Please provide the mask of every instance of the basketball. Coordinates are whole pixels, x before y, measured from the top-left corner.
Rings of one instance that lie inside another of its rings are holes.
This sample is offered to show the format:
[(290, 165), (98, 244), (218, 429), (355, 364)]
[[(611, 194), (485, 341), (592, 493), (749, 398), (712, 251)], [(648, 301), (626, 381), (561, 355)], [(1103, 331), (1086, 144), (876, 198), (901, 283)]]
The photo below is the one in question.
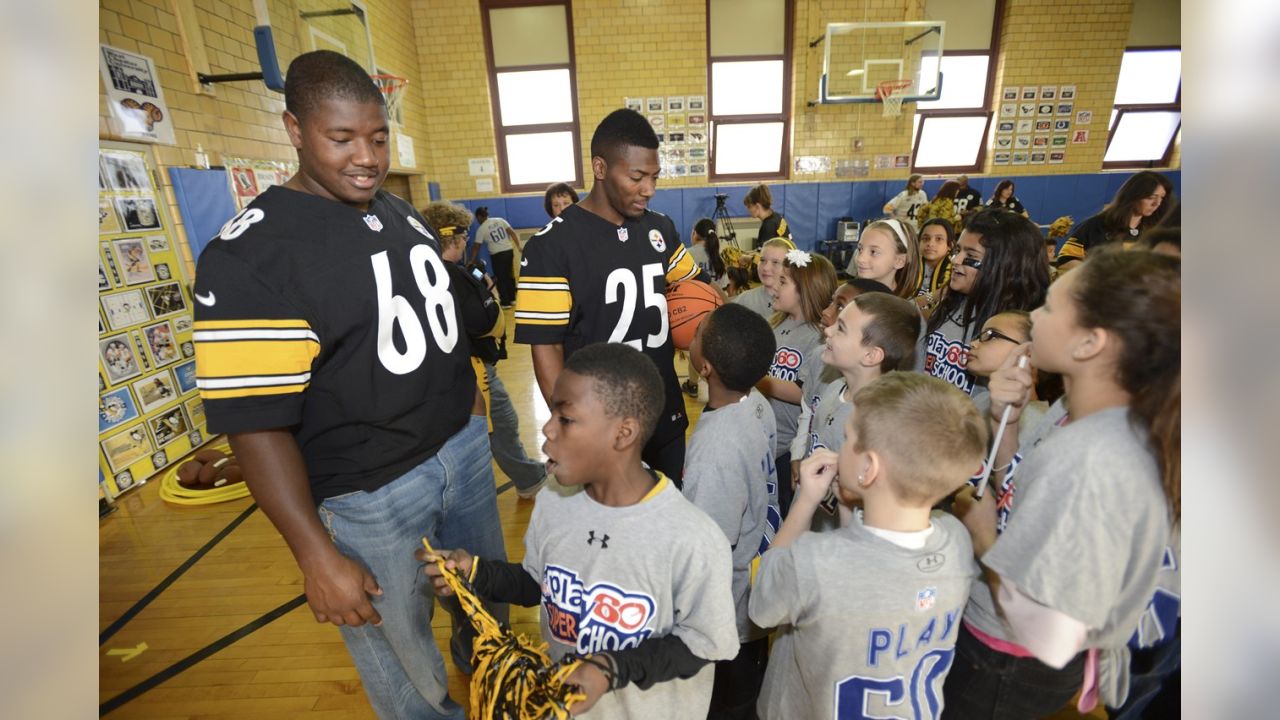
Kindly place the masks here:
[(695, 279), (672, 284), (667, 288), (666, 293), (670, 332), (675, 347), (682, 350), (687, 350), (691, 344), (698, 327), (704, 317), (724, 302), (721, 296), (712, 286)]

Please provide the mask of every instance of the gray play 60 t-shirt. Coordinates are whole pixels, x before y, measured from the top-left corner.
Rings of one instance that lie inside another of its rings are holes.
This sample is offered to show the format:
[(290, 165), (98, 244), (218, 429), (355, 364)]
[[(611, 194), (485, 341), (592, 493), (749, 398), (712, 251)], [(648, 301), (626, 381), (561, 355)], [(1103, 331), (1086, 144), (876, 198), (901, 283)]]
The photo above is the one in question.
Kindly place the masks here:
[(757, 709), (762, 719), (891, 717), (938, 718), (943, 708), (942, 685), (953, 659), (959, 624), (972, 581), (978, 572), (967, 530), (952, 516), (937, 511), (931, 516), (933, 531), (919, 550), (901, 547), (868, 531), (856, 516), (849, 526), (831, 532), (803, 534), (790, 548), (773, 548), (764, 555), (750, 601), (750, 618), (763, 627), (784, 626), (773, 647)]
[[(1061, 427), (1046, 426), (1047, 437), (1029, 451), (1015, 473), (1006, 527), (982, 561), (1030, 598), (1088, 625), (1087, 647), (1119, 648), (1131, 637), (1154, 590), (1165, 545), (1170, 535), (1170, 522), (1156, 463), (1145, 441), (1129, 422), (1127, 407), (1107, 409)], [(985, 633), (1018, 643), (997, 615), (988, 586), (980, 581), (976, 582), (965, 617)], [(1059, 404), (1048, 415), (1056, 417)]]
[[(613, 508), (596, 502), (584, 491), (563, 495), (549, 487), (540, 492), (525, 536), (526, 554), (522, 565), (542, 587), (540, 625), (555, 661), (571, 652), (588, 653), (633, 648), (646, 640), (673, 634), (680, 637), (694, 655), (712, 661), (732, 659), (738, 650), (731, 582), (731, 559), (728, 541), (714, 522), (682, 496), (664, 476), (654, 490), (638, 504)], [(679, 718), (705, 720), (710, 701), (714, 669), (709, 663), (695, 677), (659, 683), (644, 691), (633, 685), (605, 694), (583, 718), (614, 719)]]
[(765, 634), (751, 624), (747, 615), (747, 600), (750, 587), (751, 564), (756, 557), (767, 550), (781, 523), (777, 497), (777, 478), (774, 454), (774, 417), (768, 401), (754, 389), (738, 402), (717, 409), (704, 411), (690, 440), (684, 468), (683, 494), (716, 523), (731, 543), (733, 562), (732, 592), (736, 609), (739, 640), (749, 641)]

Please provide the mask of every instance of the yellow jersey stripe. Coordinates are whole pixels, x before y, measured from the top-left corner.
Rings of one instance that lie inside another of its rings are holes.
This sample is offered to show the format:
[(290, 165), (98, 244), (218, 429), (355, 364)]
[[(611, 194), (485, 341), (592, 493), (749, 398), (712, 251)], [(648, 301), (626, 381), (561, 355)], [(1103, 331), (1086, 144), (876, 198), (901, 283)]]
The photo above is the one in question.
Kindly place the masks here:
[(525, 312), (556, 313), (569, 312), (572, 306), (572, 295), (567, 291), (545, 291), (522, 289), (517, 298), (517, 314)]
[(1082, 244), (1075, 238), (1071, 238), (1061, 247), (1056, 258), (1060, 259), (1067, 258), (1084, 259), (1086, 255), (1086, 251)]
[(667, 282), (672, 283), (678, 282), (695, 277), (699, 273), (699, 269), (693, 260), (692, 256), (684, 250), (683, 246), (681, 246), (678, 253), (672, 256), (669, 262), (666, 278)]
[(522, 275), (520, 278), (521, 283), (561, 285), (568, 285), (568, 278), (555, 276), (542, 276)]
[(198, 374), (200, 378), (214, 378), (285, 375), (308, 373), (320, 351), (319, 343), (312, 340), (240, 340), (219, 342), (197, 341), (195, 345)]

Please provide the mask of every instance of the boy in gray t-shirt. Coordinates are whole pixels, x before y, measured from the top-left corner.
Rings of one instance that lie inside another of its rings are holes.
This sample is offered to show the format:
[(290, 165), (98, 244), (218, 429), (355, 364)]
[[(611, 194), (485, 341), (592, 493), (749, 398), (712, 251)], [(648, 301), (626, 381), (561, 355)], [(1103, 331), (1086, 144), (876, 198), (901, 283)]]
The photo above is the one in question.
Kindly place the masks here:
[[(713, 662), (732, 658), (739, 650), (732, 603), (730, 545), (714, 522), (686, 500), (666, 477), (644, 467), (639, 456), (663, 409), (665, 390), (656, 368), (647, 357), (626, 345), (601, 343), (582, 348), (568, 359), (551, 396), (552, 416), (543, 428), (548, 468), (567, 492), (545, 488), (539, 494), (525, 537), (526, 552), (523, 564), (474, 559), (462, 551), (442, 551), (448, 566), (468, 575), (480, 597), (540, 607), (540, 626), (554, 661), (573, 653), (588, 658), (566, 678), (587, 696), (569, 708), (581, 718), (676, 718), (704, 720), (712, 694)], [(436, 563), (426, 566), (438, 594), (448, 593)]]
[[(977, 568), (967, 531), (955, 518), (930, 511), (933, 504), (962, 485), (983, 456), (987, 438), (985, 425), (966, 394), (938, 379), (914, 373), (890, 373), (861, 389), (853, 398), (854, 410), (845, 426), (846, 438), (839, 455), (821, 448), (802, 464), (800, 486), (789, 516), (763, 560), (750, 597), (750, 618), (760, 626), (780, 626), (757, 708), (761, 719), (901, 716), (935, 719), (942, 714), (942, 684), (953, 657), (958, 625)], [(846, 503), (861, 498), (863, 510), (849, 526), (829, 533), (806, 533), (815, 508), (833, 482)]]
[(732, 588), (741, 650), (735, 659), (717, 663), (711, 708), (711, 717), (732, 718), (749, 716), (755, 704), (768, 653), (766, 633), (749, 621), (747, 604), (752, 565), (769, 546), (782, 521), (777, 502), (777, 475), (774, 460), (775, 418), (768, 402), (754, 387), (768, 369), (773, 357), (773, 334), (766, 321), (746, 308), (730, 304), (717, 309), (700, 324), (690, 348), (691, 364), (708, 382), (708, 402), (691, 437), (685, 461), (683, 491), (686, 497), (715, 521), (731, 544), (733, 560)]

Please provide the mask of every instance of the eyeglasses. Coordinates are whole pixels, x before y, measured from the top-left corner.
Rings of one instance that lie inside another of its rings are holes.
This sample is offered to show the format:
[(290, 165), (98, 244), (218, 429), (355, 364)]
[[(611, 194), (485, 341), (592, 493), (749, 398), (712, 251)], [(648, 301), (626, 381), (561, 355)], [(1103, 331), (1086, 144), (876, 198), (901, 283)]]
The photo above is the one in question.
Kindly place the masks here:
[(1016, 345), (1023, 343), (993, 328), (989, 328), (984, 330), (977, 336), (976, 341), (985, 343), (998, 338), (1012, 343)]

